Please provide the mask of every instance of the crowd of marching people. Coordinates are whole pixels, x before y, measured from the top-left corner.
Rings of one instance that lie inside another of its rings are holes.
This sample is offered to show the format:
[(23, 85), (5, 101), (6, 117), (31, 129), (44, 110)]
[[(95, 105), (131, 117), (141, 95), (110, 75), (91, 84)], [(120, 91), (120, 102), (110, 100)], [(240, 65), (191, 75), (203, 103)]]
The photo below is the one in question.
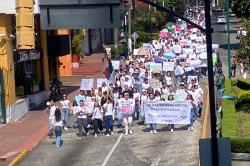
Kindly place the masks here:
[[(190, 113), (190, 121), (186, 129), (191, 131), (195, 129), (193, 125), (201, 115), (203, 103), (203, 90), (200, 83), (200, 78), (206, 76), (206, 48), (205, 35), (195, 28), (190, 27), (182, 21), (178, 20), (175, 24), (170, 25), (166, 29), (162, 31), (159, 39), (146, 44), (139, 49), (120, 60), (120, 64), (112, 73), (111, 77), (107, 82), (103, 82), (101, 86), (91, 90), (81, 90), (79, 95), (72, 101), (68, 100), (66, 94), (56, 105), (53, 99), (48, 103), (49, 107), (49, 126), (51, 132), (55, 131), (56, 142), (56, 146), (60, 147), (60, 141), (63, 130), (68, 130), (68, 118), (70, 113), (74, 118), (72, 127), (80, 129), (78, 135), (81, 139), (85, 135), (89, 135), (91, 127), (95, 138), (104, 133), (107, 136), (114, 135), (113, 131), (114, 121), (117, 121), (119, 127), (123, 128), (125, 136), (133, 133), (133, 121), (138, 120), (142, 124), (146, 124), (144, 108), (144, 103), (150, 101), (188, 101), (192, 107)], [(121, 101), (131, 101), (131, 106), (133, 106), (133, 111), (129, 112), (121, 112), (119, 108)], [(150, 133), (157, 133), (157, 124), (148, 124)], [(170, 61), (174, 66), (168, 71), (162, 65)], [(218, 58), (215, 47), (214, 50), (214, 64), (217, 64)], [(168, 124), (169, 130), (173, 133), (175, 128), (174, 124)], [(160, 64), (161, 69), (157, 68), (155, 64)], [(178, 94), (182, 94), (181, 98)]]

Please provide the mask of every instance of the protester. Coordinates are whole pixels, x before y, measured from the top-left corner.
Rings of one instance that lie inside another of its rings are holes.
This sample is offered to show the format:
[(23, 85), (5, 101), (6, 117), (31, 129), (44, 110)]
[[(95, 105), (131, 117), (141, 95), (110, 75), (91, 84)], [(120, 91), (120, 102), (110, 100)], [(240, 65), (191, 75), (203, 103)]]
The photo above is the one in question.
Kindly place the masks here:
[(55, 100), (53, 99), (52, 98), (48, 104), (49, 106), (49, 117), (48, 121), (49, 131), (49, 136), (53, 136), (53, 132), (54, 126), (53, 127), (55, 120), (55, 109), (56, 111)]
[(113, 134), (113, 105), (111, 100), (112, 99), (108, 97), (106, 100), (106, 102), (103, 106), (104, 114), (104, 123), (106, 131), (106, 136), (114, 135)]
[(95, 102), (94, 107), (92, 118), (94, 127), (94, 137), (97, 137), (98, 135), (98, 134), (102, 133), (103, 129), (103, 112), (102, 108), (98, 102)]
[[(129, 134), (132, 134), (133, 131), (132, 130), (133, 112), (132, 114), (130, 113), (123, 113), (123, 119), (125, 127), (125, 136)], [(127, 93), (125, 93), (124, 96), (125, 101), (128, 101), (129, 99), (129, 94)]]
[(81, 139), (83, 135), (82, 130), (84, 127), (86, 135), (89, 135), (87, 125), (87, 116), (88, 114), (84, 105), (83, 99), (82, 101), (81, 99), (80, 104), (77, 108), (76, 114), (77, 116), (77, 120), (78, 124), (79, 132), (78, 134)]
[[(155, 124), (150, 124), (150, 133), (155, 133), (156, 135), (157, 131), (156, 132), (157, 125)], [(153, 93), (150, 93), (149, 96), (149, 101), (155, 101), (155, 97)]]
[(62, 113), (63, 124), (63, 128), (64, 130), (68, 130), (68, 119), (70, 108), (69, 110), (70, 105), (70, 101), (67, 99), (67, 95), (65, 94), (63, 94), (63, 97), (61, 101), (60, 101)]

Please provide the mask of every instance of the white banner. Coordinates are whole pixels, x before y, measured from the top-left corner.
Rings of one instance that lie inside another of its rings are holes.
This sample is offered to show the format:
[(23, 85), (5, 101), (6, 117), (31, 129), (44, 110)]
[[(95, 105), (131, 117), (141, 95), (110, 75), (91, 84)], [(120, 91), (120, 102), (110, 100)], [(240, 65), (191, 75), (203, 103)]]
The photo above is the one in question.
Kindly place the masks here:
[(163, 62), (163, 71), (174, 71), (174, 62)]
[(160, 63), (150, 62), (150, 72), (159, 72), (159, 74), (162, 70), (162, 64)]
[(80, 90), (92, 90), (94, 82), (94, 79), (82, 79), (81, 83)]
[(167, 101), (148, 101), (143, 104), (145, 115), (145, 120), (147, 124), (190, 124), (191, 104), (187, 101), (183, 102)]
[(107, 78), (98, 78), (97, 81), (97, 88), (99, 88), (103, 86), (101, 85), (105, 82), (107, 86), (108, 82)]
[(119, 69), (120, 65), (120, 61), (111, 61), (112, 63), (113, 69)]

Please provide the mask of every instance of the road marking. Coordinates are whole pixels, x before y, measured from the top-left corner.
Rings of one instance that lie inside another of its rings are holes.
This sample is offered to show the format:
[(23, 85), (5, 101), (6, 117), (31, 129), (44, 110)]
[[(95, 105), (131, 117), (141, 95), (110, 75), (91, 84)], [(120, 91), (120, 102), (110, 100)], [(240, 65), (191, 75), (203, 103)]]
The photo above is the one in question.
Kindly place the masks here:
[(124, 134), (121, 134), (116, 142), (113, 147), (108, 154), (101, 166), (106, 166), (106, 165), (112, 154), (120, 142)]
[(151, 164), (151, 166), (159, 166), (159, 165), (161, 158), (162, 157), (157, 157), (159, 158), (154, 159)]

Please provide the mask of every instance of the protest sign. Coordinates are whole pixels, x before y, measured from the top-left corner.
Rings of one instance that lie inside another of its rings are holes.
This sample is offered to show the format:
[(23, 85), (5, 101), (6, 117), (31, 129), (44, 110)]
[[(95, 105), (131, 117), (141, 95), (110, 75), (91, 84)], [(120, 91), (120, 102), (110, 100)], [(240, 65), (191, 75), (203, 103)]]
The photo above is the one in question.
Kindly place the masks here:
[(202, 63), (202, 61), (200, 60), (189, 60), (188, 62), (187, 60), (187, 65), (190, 67), (199, 68)]
[(196, 54), (198, 54), (202, 53), (206, 51), (206, 45), (200, 45), (196, 47)]
[(78, 106), (79, 104), (80, 106), (80, 101), (83, 100), (84, 101), (85, 100), (85, 96), (75, 96), (75, 100)]
[(174, 71), (174, 62), (163, 62), (163, 71)]
[(150, 85), (150, 87), (154, 88), (152, 89), (157, 89), (162, 87), (162, 82), (161, 84), (160, 80), (154, 79), (150, 79), (149, 83)]
[(179, 89), (180, 90), (176, 90), (174, 99), (176, 100), (174, 101), (185, 101), (187, 97), (187, 92), (186, 94), (185, 90)]
[(164, 58), (168, 60), (169, 60), (173, 59), (174, 55), (172, 52), (165, 52), (164, 54)]
[(139, 55), (139, 49), (134, 49), (133, 52), (134, 55)]
[(145, 56), (149, 55), (150, 54), (149, 50), (146, 50), (142, 48), (138, 50), (140, 51), (139, 52), (138, 55)]
[(158, 44), (154, 45), (154, 47), (157, 51), (158, 50), (162, 49), (162, 45), (161, 44)]
[(81, 83), (80, 90), (92, 90), (94, 81), (94, 79), (82, 79)]
[(187, 101), (182, 102), (180, 101), (148, 101), (143, 104), (145, 115), (145, 120), (147, 124), (190, 124), (191, 104)]
[(184, 74), (184, 71), (182, 67), (178, 65), (177, 64), (175, 71), (174, 69), (175, 76), (178, 76)]
[(120, 61), (111, 61), (112, 63), (113, 69), (119, 69), (120, 65)]
[(189, 55), (194, 53), (192, 52), (194, 52), (192, 48), (185, 48), (183, 51), (184, 54)]
[(119, 107), (119, 111), (124, 114), (133, 114), (134, 110), (135, 101), (132, 99), (127, 99), (129, 100), (123, 99), (119, 99), (118, 102)]
[(150, 50), (151, 48), (151, 44), (149, 43), (143, 43), (143, 49), (146, 50)]
[(151, 62), (150, 65), (150, 72), (161, 72), (162, 70), (162, 64), (160, 63)]
[(176, 54), (180, 54), (182, 51), (182, 47), (179, 45), (174, 45), (173, 48), (173, 52)]
[(108, 82), (107, 78), (98, 78), (97, 81), (97, 88), (102, 87), (103, 82), (104, 83), (108, 84)]

